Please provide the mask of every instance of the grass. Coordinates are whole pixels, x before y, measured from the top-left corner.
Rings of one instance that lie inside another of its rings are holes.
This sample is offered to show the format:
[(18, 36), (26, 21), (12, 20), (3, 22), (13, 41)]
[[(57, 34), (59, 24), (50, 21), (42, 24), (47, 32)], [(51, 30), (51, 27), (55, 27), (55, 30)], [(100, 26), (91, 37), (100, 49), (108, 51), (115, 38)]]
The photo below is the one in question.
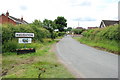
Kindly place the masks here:
[[(57, 41), (50, 41), (52, 42), (44, 43), (45, 44), (41, 43), (37, 43), (36, 45), (37, 47), (39, 46), (39, 48), (38, 47), (37, 49), (36, 53), (32, 53), (26, 54), (16, 55), (16, 53), (4, 53), (2, 59), (2, 75), (3, 73), (2, 77), (5, 78), (74, 78), (74, 76), (70, 73), (69, 72), (57, 59), (56, 54), (54, 52), (50, 52), (51, 46)], [(42, 48), (41, 46), (42, 45)]]
[(93, 47), (103, 50), (117, 54), (120, 54), (120, 50), (118, 45), (120, 44), (120, 43), (116, 42), (118, 41), (112, 40), (104, 40), (106, 39), (102, 40), (89, 40), (88, 38), (82, 37), (83, 38), (79, 37), (75, 37), (74, 39), (75, 39), (84, 44), (86, 44)]

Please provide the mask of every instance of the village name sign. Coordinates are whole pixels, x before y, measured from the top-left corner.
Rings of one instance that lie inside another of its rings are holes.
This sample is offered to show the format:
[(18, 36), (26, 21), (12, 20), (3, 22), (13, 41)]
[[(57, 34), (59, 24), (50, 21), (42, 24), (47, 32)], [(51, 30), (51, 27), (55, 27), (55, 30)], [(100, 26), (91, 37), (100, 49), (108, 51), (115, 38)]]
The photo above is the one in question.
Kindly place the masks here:
[(32, 41), (32, 37), (34, 37), (34, 33), (15, 33), (15, 37), (19, 38), (18, 42), (19, 40), (19, 43), (31, 43)]

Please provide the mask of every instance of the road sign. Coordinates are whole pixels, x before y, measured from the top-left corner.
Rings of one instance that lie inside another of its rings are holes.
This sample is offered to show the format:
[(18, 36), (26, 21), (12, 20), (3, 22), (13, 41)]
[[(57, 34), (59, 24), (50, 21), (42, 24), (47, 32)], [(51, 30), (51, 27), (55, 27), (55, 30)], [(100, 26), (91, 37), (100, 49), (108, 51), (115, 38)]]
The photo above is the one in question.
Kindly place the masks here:
[(19, 43), (31, 43), (32, 42), (32, 38), (19, 38)]
[(22, 37), (20, 38), (29, 37), (34, 37), (34, 33), (15, 33), (15, 37)]

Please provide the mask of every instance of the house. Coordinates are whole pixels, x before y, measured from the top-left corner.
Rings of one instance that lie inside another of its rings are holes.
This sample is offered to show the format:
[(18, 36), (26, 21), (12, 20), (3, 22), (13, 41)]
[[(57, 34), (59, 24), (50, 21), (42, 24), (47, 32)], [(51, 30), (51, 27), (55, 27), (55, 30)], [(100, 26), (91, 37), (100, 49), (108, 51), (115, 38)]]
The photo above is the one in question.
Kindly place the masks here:
[(102, 20), (100, 24), (99, 28), (101, 28), (112, 25), (120, 24), (120, 0), (118, 3), (118, 20)]
[(76, 27), (76, 29), (84, 29), (81, 27)]
[(89, 27), (86, 29), (94, 29), (99, 27)]
[(113, 20), (102, 20), (100, 24), (99, 28), (102, 28), (107, 26), (119, 24), (119, 21)]
[(8, 23), (16, 25), (17, 24), (28, 24), (25, 20), (24, 21), (22, 16), (21, 19), (13, 17), (14, 16), (10, 16), (8, 11), (7, 10), (6, 14), (1, 14), (0, 17), (0, 24), (4, 24)]

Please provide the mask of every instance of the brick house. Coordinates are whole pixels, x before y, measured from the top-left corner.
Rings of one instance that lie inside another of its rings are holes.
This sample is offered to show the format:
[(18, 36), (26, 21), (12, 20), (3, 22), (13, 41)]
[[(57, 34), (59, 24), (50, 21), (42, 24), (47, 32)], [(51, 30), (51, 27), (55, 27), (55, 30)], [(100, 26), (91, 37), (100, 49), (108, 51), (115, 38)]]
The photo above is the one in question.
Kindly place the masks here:
[(6, 14), (1, 14), (0, 17), (0, 24), (9, 24), (7, 23), (11, 24), (15, 24), (13, 25), (20, 24), (28, 24), (25, 20), (24, 21), (22, 16), (21, 19), (13, 17), (14, 16), (10, 16), (8, 11), (7, 10)]

